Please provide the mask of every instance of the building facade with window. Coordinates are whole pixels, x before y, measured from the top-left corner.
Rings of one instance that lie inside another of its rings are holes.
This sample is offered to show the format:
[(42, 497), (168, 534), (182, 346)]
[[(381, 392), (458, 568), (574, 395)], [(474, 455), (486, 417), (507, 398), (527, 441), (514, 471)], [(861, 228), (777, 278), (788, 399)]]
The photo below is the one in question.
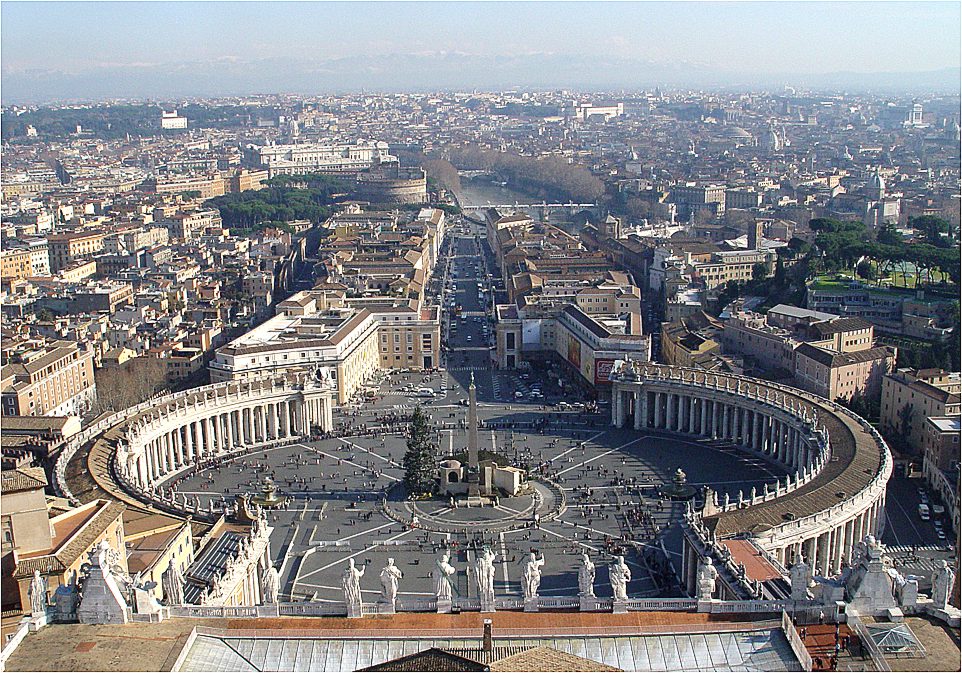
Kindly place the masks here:
[(96, 391), (93, 370), (93, 350), (80, 350), (75, 342), (60, 341), (47, 347), (26, 352), (18, 355), (15, 361), (3, 366), (0, 376), (0, 388), (2, 392), (2, 416), (47, 416), (80, 415), (95, 401)]

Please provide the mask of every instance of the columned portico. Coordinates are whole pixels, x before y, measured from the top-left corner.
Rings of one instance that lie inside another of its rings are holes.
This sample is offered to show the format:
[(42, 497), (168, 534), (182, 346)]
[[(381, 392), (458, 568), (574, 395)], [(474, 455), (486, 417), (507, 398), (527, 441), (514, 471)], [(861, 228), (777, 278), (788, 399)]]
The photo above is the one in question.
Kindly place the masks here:
[[(839, 501), (838, 489), (820, 476), (830, 451), (830, 437), (823, 424), (814, 421), (845, 413), (808, 393), (744, 377), (642, 363), (621, 364), (612, 375), (612, 423), (623, 428), (633, 408), (635, 429), (654, 429), (725, 440), (779, 464), (791, 473), (789, 479), (776, 481), (743, 502), (727, 501), (717, 516), (724, 518), (740, 511), (792, 498), (796, 489), (813, 489), (809, 484), (824, 481), (824, 506), (809, 513), (788, 506), (789, 517), (772, 526), (755, 541), (788, 565), (803, 557), (826, 572), (837, 572), (850, 556), (853, 543), (878, 530), (884, 500), (884, 487), (892, 468), (888, 448), (844, 415), (834, 425), (848, 442), (853, 435), (867, 446), (859, 450), (883, 458), (875, 474), (863, 472), (855, 480), (864, 482), (855, 493), (844, 493), (845, 502)], [(818, 508), (819, 499), (809, 500)]]
[(266, 442), (280, 441), (306, 435), (314, 426), (324, 431), (333, 430), (333, 393), (325, 386), (309, 384), (299, 385), (265, 380), (265, 381), (223, 383), (181, 393), (162, 406), (125, 422), (122, 432), (126, 435), (123, 457), (118, 454), (116, 469), (124, 486), (136, 496), (138, 490), (147, 491), (176, 471), (218, 455)]

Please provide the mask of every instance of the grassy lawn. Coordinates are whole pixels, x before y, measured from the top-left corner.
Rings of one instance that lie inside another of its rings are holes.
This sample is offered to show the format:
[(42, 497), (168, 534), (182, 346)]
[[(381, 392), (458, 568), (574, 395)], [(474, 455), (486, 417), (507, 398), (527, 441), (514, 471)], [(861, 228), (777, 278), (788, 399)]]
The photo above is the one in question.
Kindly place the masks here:
[[(820, 276), (809, 282), (809, 287), (818, 290), (840, 290), (849, 289), (854, 279), (865, 289), (873, 293), (886, 294), (893, 292), (913, 291), (916, 287), (916, 279), (914, 273), (907, 274), (903, 281), (901, 274), (893, 273), (881, 280), (881, 284), (877, 281), (870, 281), (843, 274), (834, 274), (827, 276)], [(927, 285), (948, 282), (948, 275), (941, 272), (932, 272), (929, 280), (923, 276), (921, 286), (924, 290)]]

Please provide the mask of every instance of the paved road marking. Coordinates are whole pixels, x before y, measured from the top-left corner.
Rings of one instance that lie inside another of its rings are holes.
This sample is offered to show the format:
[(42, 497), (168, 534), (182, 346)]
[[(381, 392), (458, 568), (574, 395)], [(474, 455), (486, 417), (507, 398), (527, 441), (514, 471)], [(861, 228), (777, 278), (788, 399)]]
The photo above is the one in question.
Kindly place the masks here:
[[(333, 455), (314, 447), (302, 444), (295, 444), (294, 446), (298, 446), (310, 450), (327, 457), (358, 468), (366, 472), (373, 474), (373, 470), (365, 466), (360, 465), (347, 459)], [(402, 480), (382, 472), (380, 475), (399, 483)], [(356, 489), (359, 490), (368, 490), (366, 489)]]
[(556, 474), (561, 475), (589, 464), (597, 460), (613, 453), (619, 452), (631, 445), (648, 438), (648, 436), (643, 436), (635, 439), (614, 449), (602, 453), (581, 463), (562, 470)]
[[(575, 446), (554, 457), (549, 458), (546, 462), (550, 463), (560, 459), (569, 453), (578, 449), (582, 447), (579, 446)], [(586, 444), (593, 441), (599, 437), (605, 434), (606, 431), (603, 431), (585, 440), (582, 440), (582, 443)]]
[[(371, 545), (352, 554), (332, 562), (308, 573), (303, 575), (298, 579), (301, 581), (311, 576), (329, 569), (336, 565), (345, 563), (349, 560), (358, 556), (376, 549), (382, 545)], [(392, 541), (410, 534), (413, 530), (406, 530), (388, 539), (388, 541)]]
[(601, 549), (595, 546), (567, 537), (543, 527), (539, 527), (539, 530), (569, 542), (573, 542), (578, 545), (596, 552), (597, 553), (601, 553)]
[(376, 457), (397, 467), (403, 467), (401, 464), (388, 457), (382, 456), (370, 449), (344, 439), (339, 439), (339, 441), (366, 452)]
[[(905, 509), (898, 498), (895, 498), (894, 501), (914, 531), (918, 539), (924, 539), (924, 535), (920, 532), (913, 519)], [(893, 534), (896, 538), (897, 543), (899, 541), (897, 536), (894, 531), (894, 527), (892, 527)], [(887, 502), (892, 502), (894, 499), (888, 499)]]
[[(373, 528), (372, 528), (341, 538), (333, 542), (344, 542), (363, 535), (367, 535), (391, 526), (397, 522), (391, 521), (387, 523)], [(316, 545), (322, 542), (331, 542), (331, 540), (320, 540), (314, 541), (312, 535), (312, 543)]]

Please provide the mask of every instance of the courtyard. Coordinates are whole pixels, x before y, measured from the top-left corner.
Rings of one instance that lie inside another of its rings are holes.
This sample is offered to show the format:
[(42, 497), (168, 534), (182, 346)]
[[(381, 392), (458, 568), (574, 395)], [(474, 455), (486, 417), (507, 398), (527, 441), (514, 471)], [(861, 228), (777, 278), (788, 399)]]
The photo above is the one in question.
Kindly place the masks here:
[[(630, 597), (681, 596), (670, 567), (677, 564), (678, 521), (688, 503), (663, 499), (659, 490), (682, 467), (691, 486), (710, 488), (734, 498), (785, 474), (778, 467), (719, 443), (610, 428), (605, 415), (565, 412), (534, 405), (480, 405), (480, 450), (494, 452), (529, 470), (529, 491), (484, 507), (455, 506), (448, 498), (409, 502), (402, 490), (406, 405), (390, 404), (392, 395), (339, 418), (340, 435), (236, 455), (176, 480), (175, 490), (193, 499), (235, 502), (237, 496), (258, 494), (268, 476), (286, 503), (270, 512), (272, 556), (281, 573), (281, 597), (286, 600), (339, 601), (343, 597), (339, 577), (349, 558), (367, 571), (360, 584), (366, 599), (375, 601), (380, 591), (378, 575), (390, 556), (402, 571), (399, 598), (431, 598), (434, 594), (432, 574), (438, 555), (448, 552), (457, 571), (455, 586), (457, 596), (477, 597), (472, 571), (476, 553), (486, 545), (496, 552), (498, 597), (521, 597), (522, 563), (531, 551), (545, 556), (541, 596), (571, 596), (577, 593), (577, 570), (586, 551), (597, 567), (594, 593), (601, 598), (612, 595), (606, 569), (614, 554), (623, 554), (631, 570)], [(439, 460), (466, 450), (465, 407), (444, 403), (424, 406), (435, 426)]]

